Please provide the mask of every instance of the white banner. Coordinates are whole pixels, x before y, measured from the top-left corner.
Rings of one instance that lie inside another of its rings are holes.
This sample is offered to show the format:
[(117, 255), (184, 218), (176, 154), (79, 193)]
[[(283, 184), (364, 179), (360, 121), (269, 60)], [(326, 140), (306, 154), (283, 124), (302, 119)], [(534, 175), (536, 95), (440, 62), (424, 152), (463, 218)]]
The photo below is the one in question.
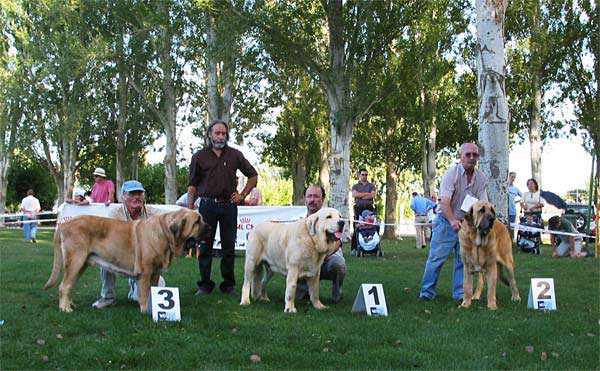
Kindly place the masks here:
[[(238, 206), (238, 221), (237, 230), (236, 249), (241, 250), (245, 250), (248, 233), (257, 225), (265, 221), (292, 222), (298, 220), (306, 215), (306, 206)], [(63, 204), (60, 209), (57, 221), (58, 225), (67, 222), (71, 219), (80, 215), (93, 215), (103, 217), (109, 217), (111, 211), (121, 206), (121, 204), (110, 204), (108, 207), (100, 203), (93, 203), (89, 205)], [(182, 208), (176, 205), (146, 205), (160, 210), (165, 213), (175, 211)], [(219, 229), (217, 226), (214, 248), (220, 249), (220, 236)]]

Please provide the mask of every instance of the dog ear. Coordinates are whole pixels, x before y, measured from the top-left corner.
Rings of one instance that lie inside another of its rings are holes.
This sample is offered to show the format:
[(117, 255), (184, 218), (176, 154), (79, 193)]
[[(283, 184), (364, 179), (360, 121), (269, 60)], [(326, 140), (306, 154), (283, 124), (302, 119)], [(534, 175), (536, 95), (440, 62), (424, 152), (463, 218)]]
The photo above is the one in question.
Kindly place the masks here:
[(316, 225), (318, 221), (318, 217), (314, 216), (315, 217), (309, 217), (307, 221), (309, 233), (310, 236), (314, 236), (315, 235)]
[(490, 205), (490, 212), (491, 214), (494, 219), (496, 218), (496, 214), (495, 209), (493, 205)]
[(186, 219), (187, 218), (183, 217), (180, 219), (175, 219), (175, 220), (171, 222), (169, 227), (171, 232), (176, 236), (179, 237), (184, 229), (186, 223)]
[(473, 207), (470, 207), (468, 211), (465, 215), (465, 219), (470, 226), (474, 226), (473, 221)]

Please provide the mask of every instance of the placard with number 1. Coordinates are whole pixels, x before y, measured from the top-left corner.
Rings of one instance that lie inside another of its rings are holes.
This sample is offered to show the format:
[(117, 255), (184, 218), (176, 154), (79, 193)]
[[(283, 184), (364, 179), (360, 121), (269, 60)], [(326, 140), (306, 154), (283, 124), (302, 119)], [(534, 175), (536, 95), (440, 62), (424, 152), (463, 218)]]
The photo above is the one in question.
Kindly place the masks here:
[(370, 316), (387, 316), (388, 314), (386, 301), (383, 288), (381, 284), (362, 284), (357, 294), (352, 310), (352, 312), (360, 312), (365, 311)]

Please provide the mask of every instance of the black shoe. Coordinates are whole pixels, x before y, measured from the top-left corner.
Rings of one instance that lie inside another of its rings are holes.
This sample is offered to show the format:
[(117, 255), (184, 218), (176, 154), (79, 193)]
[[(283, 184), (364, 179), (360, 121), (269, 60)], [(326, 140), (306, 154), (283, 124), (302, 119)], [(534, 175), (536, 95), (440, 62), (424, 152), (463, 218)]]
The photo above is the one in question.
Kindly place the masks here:
[(35, 240), (37, 239), (32, 237), (31, 240), (32, 243), (36, 243), (37, 241)]
[(433, 300), (425, 296), (419, 296), (418, 300), (421, 302), (425, 302)]
[(211, 293), (211, 291), (207, 289), (203, 288), (200, 288), (196, 291), (195, 296), (203, 296), (210, 295)]
[(235, 290), (231, 289), (230, 290), (226, 290), (222, 291), (223, 294), (229, 296), (239, 296), (239, 292), (238, 294)]

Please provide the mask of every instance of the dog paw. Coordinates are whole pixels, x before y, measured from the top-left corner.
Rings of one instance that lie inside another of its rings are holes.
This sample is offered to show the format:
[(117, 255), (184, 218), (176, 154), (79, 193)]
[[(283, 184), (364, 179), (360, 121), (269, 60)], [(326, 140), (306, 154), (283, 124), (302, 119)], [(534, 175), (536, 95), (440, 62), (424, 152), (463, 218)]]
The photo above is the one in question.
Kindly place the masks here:
[(521, 301), (521, 297), (518, 295), (514, 296), (512, 296), (511, 299), (513, 301)]
[(465, 308), (469, 308), (471, 306), (471, 302), (469, 301), (463, 300), (463, 302), (462, 302), (460, 307)]
[(474, 295), (472, 298), (472, 300), (480, 300), (480, 295)]
[(284, 311), (286, 313), (296, 313), (297, 311), (295, 307), (290, 307), (292, 308), (285, 308)]
[(258, 300), (265, 302), (270, 302), (270, 298), (269, 300), (268, 296), (264, 295), (266, 296), (262, 296), (257, 299)]
[(248, 300), (242, 300), (240, 303), (240, 305), (245, 306), (250, 305), (250, 301)]
[(324, 305), (320, 302), (315, 302), (317, 303), (313, 303), (314, 308), (318, 310), (320, 310), (327, 309), (328, 307)]
[(493, 304), (488, 304), (488, 309), (491, 310), (497, 310), (497, 306), (494, 302)]
[(65, 306), (59, 307), (60, 311), (67, 313), (69, 313), (73, 312), (73, 310), (72, 306), (68, 305), (70, 306)]

